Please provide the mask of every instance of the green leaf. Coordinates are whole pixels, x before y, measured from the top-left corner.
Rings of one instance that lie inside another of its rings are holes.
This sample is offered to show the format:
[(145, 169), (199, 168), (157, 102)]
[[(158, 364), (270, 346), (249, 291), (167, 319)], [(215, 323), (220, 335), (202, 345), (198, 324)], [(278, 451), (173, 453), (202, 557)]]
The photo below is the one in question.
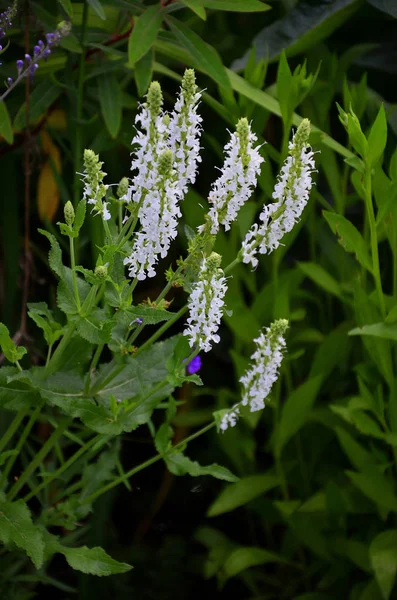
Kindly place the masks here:
[(109, 556), (102, 548), (98, 547), (90, 548), (85, 546), (78, 548), (71, 548), (63, 547), (62, 553), (63, 553), (69, 565), (74, 569), (87, 574), (99, 576), (106, 576), (128, 572), (132, 567), (128, 564), (119, 562)]
[(134, 72), (135, 80), (137, 87), (139, 96), (142, 97), (145, 95), (152, 79), (153, 69), (153, 51), (151, 48), (144, 56), (136, 62)]
[(71, 1), (72, 0), (58, 0), (59, 3), (63, 8), (69, 17), (73, 17), (73, 7)]
[(135, 17), (134, 27), (129, 37), (128, 46), (128, 58), (130, 65), (134, 64), (148, 52), (152, 46), (156, 38), (162, 22), (163, 13), (157, 4), (146, 9), (144, 13), (139, 18)]
[(277, 75), (277, 95), (280, 105), (283, 122), (287, 124), (291, 117), (294, 108), (293, 104), (292, 83), (293, 78), (284, 50), (281, 54), (278, 66)]
[(397, 18), (397, 8), (396, 4), (394, 0), (367, 0), (371, 5), (378, 9), (395, 18)]
[(231, 552), (227, 557), (225, 562), (224, 562), (222, 570), (225, 576), (226, 580), (237, 575), (248, 568), (273, 562), (287, 562), (283, 558), (269, 551), (256, 547), (241, 547)]
[(354, 467), (359, 470), (365, 469), (369, 465), (375, 465), (374, 457), (345, 430), (339, 427), (335, 427), (335, 432), (338, 437), (340, 445)]
[(25, 407), (36, 406), (38, 401), (38, 394), (32, 387), (16, 380), (10, 381), (10, 377), (11, 379), (20, 373), (15, 367), (2, 367), (0, 370), (0, 407), (12, 411), (17, 411)]
[(178, 476), (187, 474), (194, 477), (205, 475), (210, 475), (215, 478), (227, 481), (234, 482), (239, 479), (226, 468), (215, 463), (207, 466), (202, 466), (196, 461), (191, 460), (180, 452), (176, 452), (172, 454), (167, 454), (163, 457), (170, 472)]
[(107, 319), (105, 310), (96, 307), (85, 317), (81, 317), (77, 323), (77, 329), (82, 338), (94, 344), (104, 344), (110, 341), (110, 333), (112, 325), (112, 320)]
[(0, 466), (2, 466), (6, 462), (9, 457), (15, 456), (19, 454), (17, 450), (7, 450), (9, 451), (5, 451), (0, 454)]
[(370, 272), (372, 272), (372, 262), (367, 249), (366, 243), (360, 233), (353, 224), (341, 215), (327, 211), (322, 211), (325, 218), (334, 234), (338, 235), (338, 240), (347, 252), (353, 252), (361, 265)]
[(387, 141), (387, 122), (383, 103), (380, 108), (375, 121), (370, 131), (368, 138), (368, 150), (367, 159), (370, 166), (372, 166), (382, 157)]
[(0, 101), (0, 135), (4, 137), (4, 138), (8, 144), (12, 144), (14, 139), (12, 126), (7, 107), (4, 101)]
[(93, 10), (102, 20), (106, 20), (106, 15), (104, 10), (99, 0), (87, 0), (89, 5), (90, 5)]
[(105, 124), (112, 138), (116, 138), (120, 129), (122, 117), (122, 92), (116, 75), (112, 73), (106, 73), (98, 77), (99, 100), (102, 114)]
[(0, 495), (0, 540), (6, 545), (12, 544), (25, 551), (32, 561), (37, 569), (42, 566), (44, 558), (44, 544), (41, 531), (33, 524), (30, 512), (26, 504), (21, 500), (14, 502), (8, 502), (4, 500), (4, 495)]
[(275, 450), (278, 456), (280, 456), (282, 449), (292, 436), (296, 434), (297, 432), (306, 421), (316, 398), (322, 382), (323, 376), (319, 375), (308, 380), (291, 393), (283, 407), (279, 426), (276, 431), (275, 446)]
[(28, 316), (35, 322), (37, 326), (43, 330), (45, 340), (49, 346), (51, 345), (60, 338), (63, 332), (62, 326), (54, 320), (51, 312), (45, 303), (28, 303)]
[(261, 12), (265, 11), (270, 10), (271, 6), (262, 2), (261, 0), (201, 0), (201, 3), (206, 7), (211, 9), (218, 10), (241, 12), (247, 13), (250, 12)]
[(183, 4), (199, 16), (201, 19), (206, 20), (206, 12), (201, 0), (180, 0), (182, 4)]
[(395, 581), (397, 570), (397, 529), (382, 532), (373, 539), (369, 548), (369, 553), (372, 566), (380, 589), (384, 600), (388, 600), (392, 591)]
[(339, 283), (322, 267), (319, 264), (311, 262), (298, 262), (297, 265), (300, 270), (307, 276), (311, 279), (318, 285), (326, 291), (338, 297), (342, 297), (342, 292)]
[[(30, 96), (29, 105), (29, 122), (32, 123), (44, 115), (45, 111), (54, 103), (61, 93), (62, 89), (47, 79), (35, 86)], [(23, 130), (26, 126), (26, 102), (20, 108), (17, 113), (14, 120), (14, 130)]]
[(75, 213), (75, 219), (73, 225), (73, 232), (78, 235), (79, 232), (84, 222), (86, 213), (86, 202), (85, 200), (81, 200), (78, 204)]
[(360, 335), (370, 336), (397, 341), (397, 324), (388, 324), (381, 322), (354, 328), (347, 333), (351, 336)]
[(347, 475), (355, 486), (366, 496), (379, 506), (384, 509), (397, 512), (397, 497), (395, 494), (394, 487), (386, 476), (382, 474), (378, 468), (367, 466), (360, 474), (352, 471), (346, 471)]
[(62, 262), (62, 252), (60, 247), (55, 237), (55, 236), (44, 230), (38, 229), (39, 233), (43, 234), (50, 241), (51, 247), (49, 254), (49, 264), (51, 269), (62, 279), (64, 275), (65, 268)]
[(173, 18), (169, 16), (167, 20), (171, 30), (174, 34), (176, 38), (188, 51), (201, 69), (205, 72), (220, 85), (227, 89), (230, 89), (230, 83), (219, 55), (215, 49), (201, 39), (198, 35), (185, 25)]
[(237, 482), (228, 486), (222, 491), (209, 508), (207, 512), (207, 516), (212, 517), (231, 511), (238, 507), (246, 504), (255, 498), (265, 493), (279, 484), (279, 480), (276, 476), (268, 474), (259, 474), (242, 478)]
[(11, 338), (9, 334), (8, 328), (2, 323), (0, 323), (0, 347), (6, 358), (10, 362), (15, 363), (21, 359), (27, 352), (26, 348), (22, 346), (17, 346)]

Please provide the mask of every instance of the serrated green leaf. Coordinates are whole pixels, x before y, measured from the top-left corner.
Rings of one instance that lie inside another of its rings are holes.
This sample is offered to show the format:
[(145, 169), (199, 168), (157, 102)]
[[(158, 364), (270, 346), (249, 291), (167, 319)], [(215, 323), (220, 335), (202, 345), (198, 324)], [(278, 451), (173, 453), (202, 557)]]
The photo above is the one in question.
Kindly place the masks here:
[(44, 558), (44, 541), (40, 530), (33, 524), (30, 512), (26, 504), (21, 500), (14, 502), (8, 502), (4, 500), (4, 495), (0, 499), (0, 539), (5, 545), (14, 544), (19, 548), (25, 551), (32, 561), (37, 569), (42, 566)]
[(25, 407), (26, 408), (37, 405), (38, 401), (38, 394), (30, 385), (26, 385), (16, 380), (10, 381), (10, 378), (13, 378), (20, 373), (16, 367), (2, 367), (0, 370), (0, 407), (12, 411), (17, 411)]
[(128, 564), (119, 562), (112, 558), (100, 547), (89, 548), (85, 546), (78, 548), (71, 548), (63, 547), (62, 551), (69, 565), (76, 570), (87, 574), (99, 576), (106, 576), (128, 572), (132, 567)]
[(185, 25), (168, 15), (167, 22), (176, 38), (188, 51), (201, 68), (220, 85), (227, 89), (230, 89), (230, 83), (221, 60), (216, 50), (205, 42), (193, 31)]
[(65, 268), (62, 262), (62, 252), (60, 247), (54, 235), (42, 229), (38, 229), (39, 233), (45, 236), (50, 241), (51, 247), (49, 254), (49, 264), (51, 269), (62, 279), (64, 276), (64, 270)]
[(14, 139), (13, 130), (9, 114), (6, 105), (4, 101), (0, 101), (0, 135), (5, 139), (8, 144), (12, 144)]
[(196, 461), (191, 460), (180, 452), (165, 455), (164, 459), (170, 472), (178, 476), (187, 474), (194, 477), (206, 475), (210, 475), (215, 478), (232, 482), (238, 481), (238, 478), (234, 475), (226, 468), (215, 463), (207, 466), (202, 466)]
[(382, 532), (373, 539), (369, 547), (369, 553), (372, 566), (380, 589), (384, 600), (389, 600), (395, 582), (397, 570), (397, 529)]
[(22, 346), (17, 346), (11, 338), (9, 334), (8, 328), (2, 323), (0, 323), (0, 347), (4, 355), (8, 361), (14, 363), (18, 361), (27, 353), (27, 349)]
[(82, 338), (93, 344), (106, 344), (110, 339), (110, 334), (112, 325), (112, 321), (107, 318), (105, 310), (95, 307), (88, 316), (82, 317), (77, 321), (77, 331)]
[(255, 498), (275, 487), (279, 484), (279, 479), (275, 475), (267, 474), (259, 474), (242, 478), (237, 482), (228, 486), (222, 491), (209, 508), (207, 512), (207, 516), (212, 517), (231, 511), (238, 507), (246, 504)]
[(129, 37), (128, 44), (128, 59), (130, 64), (133, 65), (149, 51), (153, 44), (156, 38), (162, 22), (163, 14), (161, 8), (157, 5), (147, 8), (145, 11), (139, 18), (135, 18), (134, 27)]
[(112, 73), (106, 73), (98, 77), (99, 100), (102, 114), (105, 124), (112, 138), (116, 138), (120, 129), (122, 117), (122, 92), (116, 75)]
[(331, 229), (338, 237), (338, 241), (344, 248), (348, 252), (354, 253), (359, 263), (372, 274), (372, 262), (368, 252), (366, 244), (361, 234), (351, 222), (341, 215), (327, 211), (323, 211), (323, 215), (328, 223)]

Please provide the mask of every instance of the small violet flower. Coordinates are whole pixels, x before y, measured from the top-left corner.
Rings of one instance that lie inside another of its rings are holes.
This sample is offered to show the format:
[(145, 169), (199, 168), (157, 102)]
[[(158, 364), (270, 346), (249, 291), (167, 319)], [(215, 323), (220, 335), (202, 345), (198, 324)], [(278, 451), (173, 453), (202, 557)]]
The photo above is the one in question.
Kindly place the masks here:
[[(189, 375), (192, 375), (196, 373), (201, 369), (202, 363), (201, 359), (199, 355), (197, 355), (189, 362), (186, 368)], [(185, 358), (183, 362), (188, 361)]]

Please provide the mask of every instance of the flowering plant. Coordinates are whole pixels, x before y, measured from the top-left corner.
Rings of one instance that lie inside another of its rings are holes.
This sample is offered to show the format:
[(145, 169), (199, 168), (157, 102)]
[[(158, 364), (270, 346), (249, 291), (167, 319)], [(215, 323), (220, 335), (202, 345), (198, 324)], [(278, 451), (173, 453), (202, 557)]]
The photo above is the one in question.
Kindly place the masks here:
[[(263, 160), (255, 135), (247, 119), (240, 119), (225, 148), (225, 163), (209, 194), (210, 207), (196, 233), (190, 235), (187, 257), (179, 259), (177, 269), (167, 269), (165, 287), (155, 300), (136, 304), (134, 291), (140, 282), (159, 273), (160, 260), (165, 258), (177, 233), (183, 199), (189, 185), (195, 181), (200, 160), (201, 118), (198, 113), (200, 97), (193, 70), (186, 70), (173, 112), (165, 112), (160, 84), (153, 82), (136, 118), (137, 129), (133, 139), (132, 176), (121, 180), (114, 196), (98, 156), (90, 149), (84, 151), (83, 198), (75, 207), (68, 201), (64, 208), (64, 222), (59, 224), (61, 234), (69, 239), (70, 266), (65, 266), (57, 237), (41, 229), (50, 244), (49, 263), (58, 279), (57, 296), (58, 313), (42, 302), (29, 304), (29, 315), (42, 331), (48, 348), (45, 364), (24, 369), (26, 349), (15, 345), (5, 325), (0, 325), (0, 346), (10, 365), (0, 369), (0, 402), (16, 415), (0, 442), (1, 479), (0, 484), (0, 541), (25, 552), (39, 569), (56, 553), (62, 553), (73, 568), (98, 576), (124, 572), (131, 567), (108, 556), (101, 548), (73, 547), (59, 535), (61, 531), (74, 529), (90, 512), (95, 499), (156, 461), (163, 460), (172, 474), (208, 475), (228, 481), (237, 480), (229, 470), (216, 464), (201, 466), (184, 455), (186, 443), (216, 426), (221, 433), (234, 426), (244, 406), (255, 412), (262, 409), (277, 378), (282, 359), (288, 322), (280, 318), (258, 335), (251, 365), (242, 379), (242, 401), (229, 409), (215, 412), (213, 421), (183, 441), (172, 446), (172, 420), (178, 407), (172, 393), (186, 381), (201, 385), (199, 351), (208, 352), (220, 339), (219, 330), (223, 314), (229, 275), (238, 262), (257, 263), (256, 253), (265, 254), (277, 247), (284, 233), (290, 230), (302, 212), (310, 191), (313, 156), (308, 144), (310, 125), (305, 118), (295, 133), (274, 194), (276, 205), (264, 206), (260, 218), (262, 225), (251, 228), (236, 259), (222, 269), (222, 256), (212, 251), (220, 227), (228, 231), (238, 212), (254, 190)], [(118, 458), (119, 436), (143, 425), (147, 424), (158, 454), (124, 474)], [(102, 220), (105, 240), (92, 270), (76, 264), (76, 243), (85, 220), (87, 204), (91, 217)], [(53, 429), (50, 435), (33, 459), (23, 466), (21, 456), (27, 437), (39, 417)], [(181, 288), (190, 296), (178, 311), (171, 311), (167, 297), (172, 287)], [(52, 451), (67, 447), (67, 459), (58, 459), (49, 473), (43, 463)], [(188, 316), (182, 333), (157, 341), (188, 311)], [(141, 343), (139, 339), (144, 329), (162, 324)], [(18, 429), (24, 426), (14, 449), (9, 447)], [(81, 431), (84, 442), (76, 449), (73, 443)], [(105, 455), (107, 468), (100, 470)]]

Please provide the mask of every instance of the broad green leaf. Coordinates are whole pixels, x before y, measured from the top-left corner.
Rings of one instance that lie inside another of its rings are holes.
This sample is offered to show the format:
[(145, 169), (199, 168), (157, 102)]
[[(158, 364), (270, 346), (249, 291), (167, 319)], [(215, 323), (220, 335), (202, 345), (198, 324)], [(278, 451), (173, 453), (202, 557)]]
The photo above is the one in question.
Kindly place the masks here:
[(29, 407), (37, 405), (39, 397), (36, 391), (30, 386), (18, 381), (18, 380), (9, 381), (10, 378), (14, 378), (20, 372), (14, 367), (2, 367), (0, 370), (0, 407), (12, 411), (17, 411), (25, 407)]
[(135, 80), (137, 87), (139, 96), (142, 97), (145, 95), (152, 79), (153, 67), (153, 51), (151, 48), (145, 55), (136, 62), (134, 72)]
[(102, 115), (107, 128), (112, 138), (117, 137), (121, 125), (122, 113), (122, 92), (116, 75), (111, 73), (102, 74), (98, 79), (99, 99)]
[(206, 475), (210, 475), (215, 478), (230, 482), (234, 482), (239, 479), (226, 468), (215, 463), (210, 465), (204, 466), (201, 465), (196, 461), (191, 460), (181, 452), (175, 452), (170, 454), (165, 454), (163, 457), (170, 472), (178, 476), (187, 474), (194, 477)]
[(0, 136), (4, 137), (4, 138), (8, 144), (12, 144), (14, 138), (13, 134), (13, 130), (7, 107), (4, 101), (0, 101)]
[(355, 328), (349, 331), (349, 336), (361, 335), (370, 336), (397, 341), (397, 324), (388, 324), (381, 322)]
[(394, 487), (388, 478), (380, 472), (380, 470), (376, 467), (367, 466), (360, 474), (352, 471), (346, 471), (349, 478), (356, 487), (366, 496), (382, 508), (391, 511), (397, 512), (397, 497), (395, 493)]
[(102, 451), (95, 463), (90, 464), (85, 467), (82, 476), (83, 487), (78, 501), (82, 501), (100, 488), (105, 483), (113, 478), (113, 474), (118, 464), (120, 445), (120, 439), (116, 437), (116, 442), (113, 443), (113, 447), (109, 450)]
[(397, 529), (382, 532), (373, 539), (369, 548), (369, 553), (373, 569), (384, 600), (388, 600), (392, 591), (395, 581), (397, 570)]
[(272, 552), (256, 547), (241, 547), (231, 552), (227, 557), (226, 561), (224, 562), (222, 570), (226, 579), (228, 579), (240, 573), (248, 568), (273, 562), (286, 562), (285, 559)]
[(387, 140), (387, 121), (383, 103), (380, 108), (375, 121), (370, 131), (368, 138), (368, 156), (367, 154), (368, 161), (371, 166), (375, 164), (381, 157), (385, 148)]
[(3, 493), (0, 497), (0, 539), (5, 545), (14, 544), (19, 548), (25, 551), (32, 561), (38, 570), (42, 565), (44, 558), (44, 544), (42, 535), (40, 529), (33, 524), (30, 512), (26, 504), (21, 500), (14, 502), (6, 502)]
[(157, 4), (146, 9), (144, 13), (139, 18), (135, 18), (134, 27), (129, 37), (128, 46), (128, 59), (130, 64), (133, 65), (149, 51), (153, 44), (156, 38), (162, 22), (163, 13)]
[(60, 247), (56, 239), (53, 235), (46, 231), (38, 228), (39, 233), (40, 233), (47, 237), (51, 244), (51, 248), (49, 252), (49, 264), (51, 269), (62, 279), (64, 276), (64, 272), (65, 268), (62, 262), (62, 252)]
[(370, 272), (372, 272), (372, 264), (370, 256), (368, 252), (366, 244), (361, 234), (351, 222), (341, 215), (327, 211), (323, 211), (323, 215), (328, 223), (331, 229), (338, 237), (338, 241), (344, 248), (348, 252), (353, 252), (361, 265)]
[(27, 353), (27, 349), (22, 346), (17, 346), (14, 341), (10, 337), (8, 328), (2, 323), (0, 323), (0, 347), (6, 358), (9, 362), (14, 363), (18, 361)]
[(62, 551), (69, 565), (74, 569), (87, 574), (98, 576), (106, 576), (128, 572), (132, 567), (128, 564), (119, 562), (109, 556), (102, 548), (98, 547), (90, 548), (85, 546), (76, 548), (63, 547)]
[[(29, 104), (29, 122), (32, 123), (44, 115), (45, 111), (54, 103), (61, 93), (61, 88), (48, 79), (35, 86), (31, 94)], [(14, 130), (23, 130), (26, 126), (26, 102), (20, 108), (17, 113), (14, 120)]]
[(220, 85), (227, 89), (231, 87), (220, 57), (216, 50), (211, 46), (205, 42), (194, 32), (183, 23), (171, 17), (167, 17), (167, 21), (176, 38), (188, 51), (201, 68), (213, 79)]
[(104, 10), (101, 4), (100, 0), (87, 0), (89, 5), (90, 5), (93, 10), (102, 20), (106, 20), (106, 15)]
[(107, 318), (105, 310), (95, 307), (90, 313), (89, 315), (80, 318), (77, 323), (77, 329), (82, 338), (94, 344), (104, 344), (109, 342), (111, 329), (112, 325), (112, 321)]
[(179, 1), (199, 16), (201, 19), (206, 20), (206, 12), (201, 0), (181, 0)]
[(222, 491), (209, 508), (207, 512), (207, 516), (211, 517), (231, 511), (238, 507), (246, 504), (255, 498), (265, 493), (279, 484), (279, 479), (274, 475), (265, 474), (261, 475), (254, 475), (242, 478), (237, 482), (228, 486)]
[[(280, 19), (261, 30), (253, 39), (250, 45), (255, 45), (258, 58), (267, 56), (272, 61), (285, 49), (289, 57), (304, 52), (310, 48), (314, 48), (325, 38), (341, 25), (358, 9), (361, 4), (359, 0), (336, 0), (331, 3), (327, 0), (316, 0), (315, 5), (308, 0), (304, 0), (299, 2)], [(249, 53), (247, 52), (244, 57), (231, 64), (235, 71), (245, 66)]]
[(59, 3), (63, 8), (69, 17), (73, 17), (73, 6), (71, 2), (71, 0), (58, 0)]
[(269, 10), (271, 7), (260, 0), (201, 0), (201, 3), (206, 7), (211, 9), (220, 10), (240, 12), (261, 12)]
[(297, 264), (299, 269), (312, 280), (326, 291), (338, 297), (342, 297), (342, 292), (339, 283), (320, 265), (316, 263), (310, 262), (298, 262)]
[(308, 380), (292, 392), (287, 399), (282, 409), (281, 417), (279, 425), (275, 435), (275, 450), (277, 455), (280, 456), (282, 449), (286, 444), (297, 432), (306, 421), (313, 405), (321, 385), (323, 379), (321, 375), (317, 376)]

